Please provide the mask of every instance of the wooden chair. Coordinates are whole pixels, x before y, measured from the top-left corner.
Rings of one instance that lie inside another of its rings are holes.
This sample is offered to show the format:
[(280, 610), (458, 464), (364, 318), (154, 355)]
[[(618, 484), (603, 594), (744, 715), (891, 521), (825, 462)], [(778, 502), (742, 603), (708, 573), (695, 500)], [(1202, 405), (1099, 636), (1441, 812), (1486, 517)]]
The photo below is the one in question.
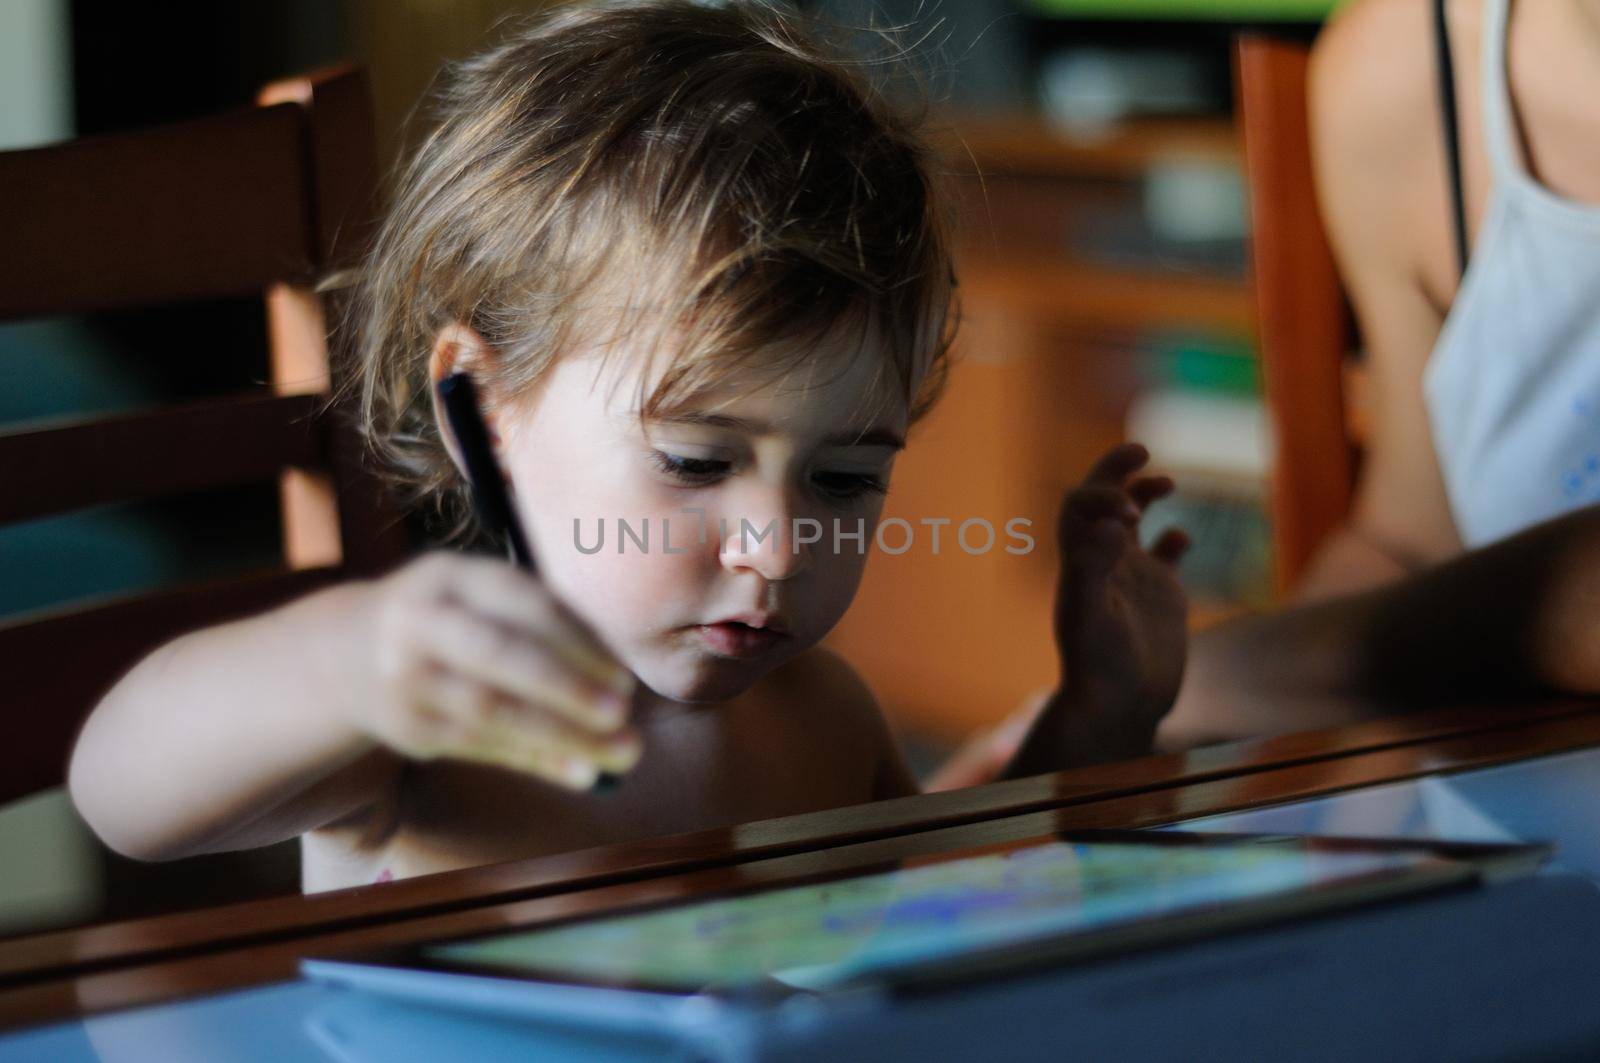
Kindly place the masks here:
[(374, 210), (375, 146), (370, 92), (364, 73), (346, 66), (268, 86), (255, 108), (180, 124), (0, 154), (0, 225), (7, 247), (0, 259), (0, 320), (262, 293), (266, 303), (273, 382), (270, 389), (131, 414), (23, 427), (0, 435), (0, 524), (92, 506), (252, 482), (279, 480), (284, 519), (284, 562), (279, 570), (0, 621), (0, 658), (6, 678), (7, 735), (0, 754), (0, 803), (61, 783), (71, 743), (94, 701), (140, 656), (179, 633), (263, 609), (346, 576), (376, 573), (400, 560), (406, 548), (405, 530), (364, 468), (346, 401), (330, 404), (331, 373), (323, 301), (312, 289), (317, 277), (359, 252)]
[(1348, 409), (1346, 355), (1354, 341), (1349, 312), (1317, 206), (1310, 151), (1307, 99), (1308, 41), (1253, 33), (1240, 36), (1235, 53), (1237, 107), (1251, 207), (1252, 273), (1268, 409), (1276, 444), (1270, 507), (1277, 584), (1281, 592), (1293, 587), (1321, 540), (1342, 521), (1351, 504), (1357, 464), (1356, 421)]

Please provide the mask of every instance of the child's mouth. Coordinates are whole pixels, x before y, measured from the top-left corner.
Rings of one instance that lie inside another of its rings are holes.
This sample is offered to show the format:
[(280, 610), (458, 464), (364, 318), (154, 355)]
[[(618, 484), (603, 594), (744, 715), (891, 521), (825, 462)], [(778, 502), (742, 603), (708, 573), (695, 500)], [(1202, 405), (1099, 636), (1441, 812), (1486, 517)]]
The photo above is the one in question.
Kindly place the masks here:
[(694, 629), (705, 643), (716, 653), (723, 656), (742, 658), (754, 657), (766, 652), (787, 638), (785, 634), (766, 628), (758, 628), (736, 621), (725, 621), (720, 623), (700, 625)]

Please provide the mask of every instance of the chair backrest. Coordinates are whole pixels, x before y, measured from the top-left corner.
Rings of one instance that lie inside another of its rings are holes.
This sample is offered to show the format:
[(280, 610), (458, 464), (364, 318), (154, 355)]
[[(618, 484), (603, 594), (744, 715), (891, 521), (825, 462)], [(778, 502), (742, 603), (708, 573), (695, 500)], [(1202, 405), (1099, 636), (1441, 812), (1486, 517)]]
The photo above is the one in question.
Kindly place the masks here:
[(141, 655), (182, 632), (266, 608), (345, 576), (377, 573), (404, 557), (405, 529), (361, 461), (359, 441), (344, 401), (334, 404), (323, 300), (312, 290), (317, 278), (357, 254), (370, 229), (375, 197), (376, 150), (370, 91), (362, 71), (341, 67), (268, 86), (255, 108), (180, 124), (0, 154), (0, 225), (7, 247), (0, 259), (0, 320), (257, 294), (266, 300), (273, 386), (249, 393), (128, 414), (22, 426), (0, 434), (0, 525), (108, 503), (278, 479), (284, 519), (284, 563), (274, 571), (35, 613), (0, 622), (0, 659), (6, 675), (6, 739), (0, 746), (0, 803), (61, 782), (72, 741), (93, 702)]
[(1277, 584), (1281, 592), (1294, 585), (1320, 541), (1344, 519), (1352, 501), (1357, 455), (1345, 406), (1345, 359), (1354, 338), (1347, 306), (1318, 210), (1313, 179), (1307, 107), (1308, 42), (1263, 34), (1245, 34), (1237, 41), (1235, 59), (1237, 106), (1251, 208), (1252, 278), (1257, 308), (1258, 336), (1269, 413), (1276, 444), (1270, 507)]

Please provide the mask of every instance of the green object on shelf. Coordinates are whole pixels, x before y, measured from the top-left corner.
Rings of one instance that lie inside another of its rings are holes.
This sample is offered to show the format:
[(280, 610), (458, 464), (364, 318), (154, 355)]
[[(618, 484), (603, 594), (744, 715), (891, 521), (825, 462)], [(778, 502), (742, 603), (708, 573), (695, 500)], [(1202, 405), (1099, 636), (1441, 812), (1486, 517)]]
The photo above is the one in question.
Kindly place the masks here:
[(1261, 389), (1258, 366), (1253, 347), (1246, 339), (1237, 341), (1178, 335), (1158, 337), (1148, 341), (1150, 384), (1157, 386), (1170, 386), (1186, 390), (1247, 397), (1259, 396)]
[(1037, 14), (1052, 17), (1229, 21), (1274, 21), (1295, 22), (1322, 21), (1342, 0), (1025, 0), (1025, 7)]

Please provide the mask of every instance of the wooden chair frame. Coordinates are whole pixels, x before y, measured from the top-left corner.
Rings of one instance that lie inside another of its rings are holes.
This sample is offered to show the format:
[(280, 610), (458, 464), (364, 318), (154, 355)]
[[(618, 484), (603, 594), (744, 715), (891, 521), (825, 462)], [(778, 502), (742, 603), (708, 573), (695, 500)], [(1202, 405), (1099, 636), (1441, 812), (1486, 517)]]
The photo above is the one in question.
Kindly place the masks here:
[(138, 658), (179, 633), (264, 609), (341, 578), (378, 573), (405, 556), (406, 530), (365, 467), (348, 400), (336, 402), (323, 299), (313, 290), (318, 278), (360, 253), (374, 216), (376, 164), (371, 94), (364, 72), (346, 65), (268, 85), (253, 109), (173, 125), (0, 154), (0, 222), (10, 246), (0, 262), (0, 321), (258, 293), (265, 297), (273, 380), (271, 391), (114, 416), (20, 427), (0, 434), (0, 524), (98, 505), (279, 478), (284, 516), (284, 566), (278, 571), (26, 615), (0, 622), (0, 661), (7, 665), (9, 725), (0, 803), (61, 782), (72, 741), (94, 701)]
[(1352, 501), (1357, 465), (1344, 394), (1345, 359), (1354, 337), (1349, 312), (1316, 201), (1306, 100), (1310, 42), (1260, 33), (1240, 36), (1235, 51), (1237, 106), (1251, 210), (1252, 277), (1257, 309), (1258, 340), (1276, 449), (1270, 500), (1276, 579), (1280, 592), (1292, 589), (1321, 541), (1344, 520)]

